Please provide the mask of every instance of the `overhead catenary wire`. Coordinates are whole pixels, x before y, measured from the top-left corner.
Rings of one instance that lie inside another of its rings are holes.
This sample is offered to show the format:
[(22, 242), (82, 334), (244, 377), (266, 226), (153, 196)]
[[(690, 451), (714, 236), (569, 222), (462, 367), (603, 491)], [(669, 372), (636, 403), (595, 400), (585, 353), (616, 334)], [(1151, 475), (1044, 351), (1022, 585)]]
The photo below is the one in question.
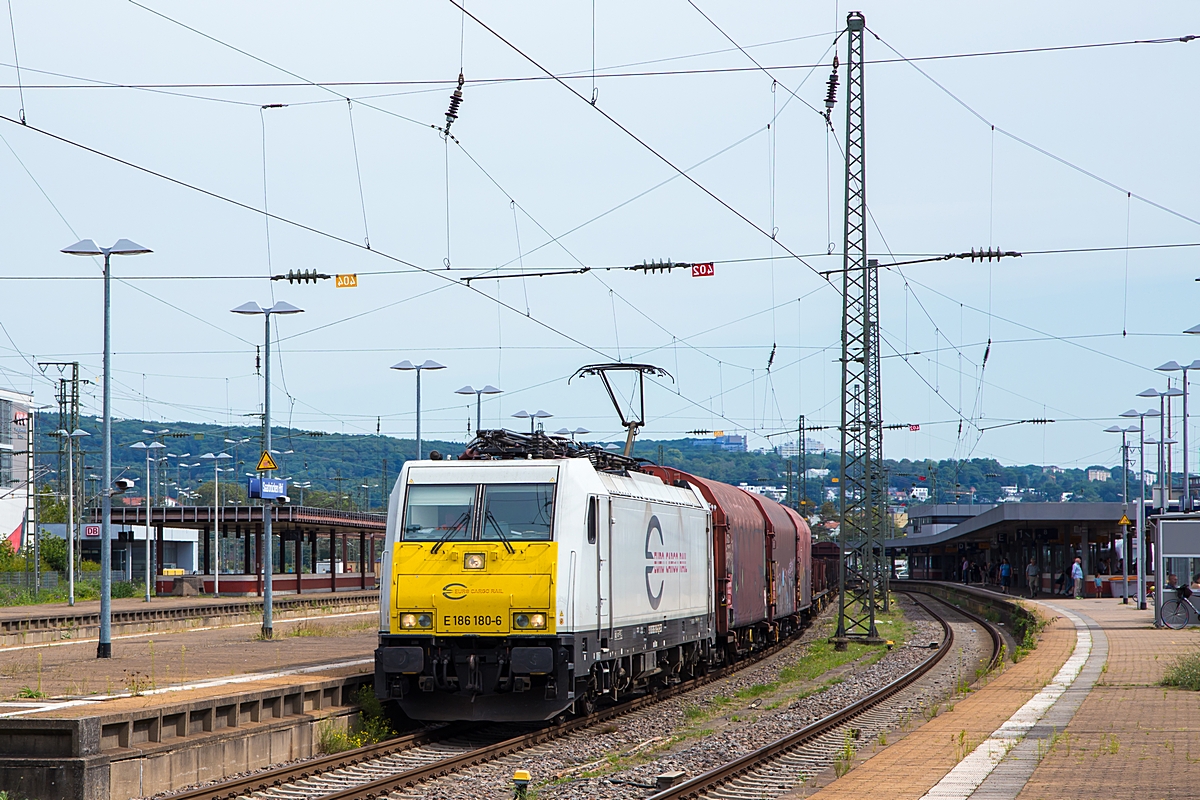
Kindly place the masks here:
[[(744, 214), (677, 166), (648, 143), (600, 107), (591, 105), (589, 100), (506, 38), (469, 11), (457, 0), (447, 0), (453, 5), (459, 8), (477, 24), (535, 67), (551, 77), (571, 94), (588, 105), (654, 156), (706, 195), (764, 236), (770, 238), (770, 234)], [(817, 269), (781, 242), (780, 247), (815, 273)]]
[(19, 115), (20, 121), (24, 124), (26, 120), (25, 113), (25, 106), (24, 89), (22, 83), (21, 73), (15, 28), (15, 24), (12, 9), (12, 0), (8, 0), (8, 12), (13, 49), (15, 70), (19, 95)]
[[(1061, 164), (1102, 184), (1176, 217), (1200, 226), (1200, 221), (1123, 187), (1071, 161), (1033, 143), (993, 123), (973, 107), (934, 78), (917, 64), (917, 59), (907, 58), (877, 33), (869, 28), (868, 29), (877, 40), (908, 64), (978, 120), (1010, 139), (1019, 143)], [(1156, 44), (1194, 41), (1198, 36), (1186, 36), (1155, 40), (1139, 40), (1130, 43), (1151, 43)]]
[[(22, 66), (21, 71), (88, 82), (80, 84), (23, 84), (25, 90), (111, 89), (159, 90), (186, 89), (238, 89), (312, 87), (323, 89), (338, 87), (430, 86), (439, 88), (456, 82), (452, 79), (380, 80), (311, 80), (297, 75), (297, 82), (203, 82), (181, 83), (151, 82), (110, 82)], [(1185, 43), (1197, 39), (1195, 35), (1025, 48), (1000, 49), (865, 60), (864, 65), (880, 65), (1086, 50), (1115, 47)], [(599, 71), (594, 75), (598, 79), (645, 78), (754, 72), (759, 67), (715, 67), (677, 70), (625, 72)], [(574, 81), (590, 81), (593, 75), (590, 69), (549, 75), (484, 77), (471, 79), (466, 83), (478, 86), (555, 80)], [(828, 36), (829, 31), (776, 41), (631, 63), (623, 66), (634, 66), (700, 57)], [(803, 62), (764, 65), (768, 70), (781, 71), (819, 68), (828, 64)], [(151, 9), (146, 10), (231, 49), (239, 49)], [(238, 50), (247, 56), (273, 67), (277, 65)], [(197, 96), (198, 99), (238, 102)], [(0, 88), (17, 88), (17, 86), (0, 84)], [(0, 66), (14, 66), (0, 62)], [(246, 105), (260, 105), (249, 101)], [(355, 98), (356, 103), (366, 98)]]

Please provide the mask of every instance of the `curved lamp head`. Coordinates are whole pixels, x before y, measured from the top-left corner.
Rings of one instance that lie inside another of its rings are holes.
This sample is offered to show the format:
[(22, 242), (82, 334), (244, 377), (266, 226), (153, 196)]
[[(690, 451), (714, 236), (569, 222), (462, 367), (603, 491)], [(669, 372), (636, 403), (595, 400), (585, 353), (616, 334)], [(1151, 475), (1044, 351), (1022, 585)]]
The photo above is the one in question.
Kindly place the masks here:
[(123, 255), (134, 255), (147, 254), (153, 251), (122, 237), (110, 247), (106, 248), (98, 246), (90, 239), (84, 239), (60, 251), (66, 254), (85, 256), (96, 256), (112, 254)]

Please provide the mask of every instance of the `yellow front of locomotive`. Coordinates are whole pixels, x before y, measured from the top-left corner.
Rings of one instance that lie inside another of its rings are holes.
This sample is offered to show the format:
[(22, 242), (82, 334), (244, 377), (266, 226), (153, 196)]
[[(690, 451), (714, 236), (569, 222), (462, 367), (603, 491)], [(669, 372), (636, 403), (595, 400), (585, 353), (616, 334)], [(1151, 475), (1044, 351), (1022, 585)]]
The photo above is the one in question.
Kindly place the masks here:
[(390, 585), (386, 594), (387, 620), (376, 655), (376, 694), (397, 700), (408, 715), (418, 719), (540, 719), (557, 710), (560, 683), (569, 683), (556, 635), (555, 604), (558, 546), (554, 539), (558, 466), (509, 462), (424, 462), (406, 467), (391, 513), (395, 526), (389, 525)]

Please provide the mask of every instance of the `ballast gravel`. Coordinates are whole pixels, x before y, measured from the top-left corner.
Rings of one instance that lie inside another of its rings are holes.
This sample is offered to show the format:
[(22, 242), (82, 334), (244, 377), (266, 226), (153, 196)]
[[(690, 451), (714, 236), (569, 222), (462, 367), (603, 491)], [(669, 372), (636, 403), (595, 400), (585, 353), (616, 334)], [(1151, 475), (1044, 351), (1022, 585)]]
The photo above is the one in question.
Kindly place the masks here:
[[(539, 800), (583, 800), (593, 798), (643, 798), (650, 794), (658, 774), (681, 771), (689, 778), (739, 757), (850, 704), (908, 672), (932, 654), (929, 643), (942, 641), (942, 627), (918, 606), (901, 595), (900, 601), (911, 629), (906, 646), (894, 648), (872, 665), (856, 662), (840, 667), (808, 684), (795, 683), (793, 695), (803, 688), (818, 688), (807, 697), (787, 700), (772, 710), (763, 708), (778, 701), (790, 686), (756, 700), (736, 700), (716, 710), (716, 697), (733, 698), (740, 689), (776, 682), (781, 671), (806, 656), (812, 643), (830, 636), (832, 615), (828, 612), (794, 644), (761, 663), (689, 693), (556, 740), (419, 786), (391, 793), (390, 798), (444, 798), (451, 800), (510, 796), (514, 769), (530, 770)], [(921, 708), (950, 694), (963, 676), (972, 681), (982, 648), (960, 636), (955, 653), (947, 654), (945, 663), (958, 663), (958, 670), (934, 670), (939, 675), (923, 678), (910, 701), (912, 718), (920, 717)], [(613, 772), (619, 758), (636, 757), (637, 765)], [(696, 722), (697, 709), (706, 710), (711, 718)], [(876, 733), (865, 730), (862, 743), (869, 741)], [(820, 688), (831, 676), (837, 681)]]

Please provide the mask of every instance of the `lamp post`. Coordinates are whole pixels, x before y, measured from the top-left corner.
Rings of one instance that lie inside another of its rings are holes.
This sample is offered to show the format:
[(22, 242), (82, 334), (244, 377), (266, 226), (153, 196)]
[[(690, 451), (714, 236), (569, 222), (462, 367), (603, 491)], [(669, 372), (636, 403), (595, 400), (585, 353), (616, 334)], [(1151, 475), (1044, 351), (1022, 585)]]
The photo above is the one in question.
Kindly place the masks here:
[(556, 434), (565, 436), (570, 435), (573, 442), (576, 442), (576, 435), (584, 435), (591, 432), (589, 429), (578, 427), (573, 430), (565, 428), (560, 429), (555, 432)]
[(1137, 606), (1141, 610), (1146, 610), (1145, 593), (1144, 539), (1145, 533), (1145, 466), (1144, 451), (1146, 442), (1145, 437), (1145, 418), (1160, 416), (1160, 412), (1154, 409), (1150, 409), (1144, 412), (1139, 412), (1131, 409), (1119, 415), (1125, 418), (1138, 418), (1139, 448), (1139, 472), (1138, 476), (1139, 494), (1136, 518), (1137, 532), (1137, 568), (1138, 590)]
[(481, 428), (481, 398), (482, 394), (499, 394), (503, 391), (489, 384), (479, 389), (476, 389), (469, 385), (463, 387), (455, 391), (456, 394), (465, 395), (469, 395), (474, 394), (477, 399), (477, 409), (476, 434), (477, 436)]
[[(1183, 490), (1180, 511), (1191, 511), (1189, 456), (1188, 433), (1188, 370), (1200, 369), (1200, 360), (1195, 360), (1187, 365), (1181, 365), (1174, 361), (1168, 361), (1156, 369), (1165, 372), (1182, 371), (1182, 377), (1183, 429), (1182, 436), (1183, 458)], [(1189, 334), (1200, 334), (1200, 325), (1184, 331)]]
[[(1123, 520), (1127, 523), (1128, 499), (1128, 451), (1127, 434), (1141, 431), (1137, 426), (1120, 427), (1114, 425), (1105, 429), (1106, 432), (1115, 433), (1119, 432), (1122, 436), (1122, 444), (1121, 448), (1122, 456), (1123, 495)], [(1129, 547), (1128, 524), (1122, 525), (1123, 542), (1122, 555), (1123, 595), (1122, 604), (1128, 604), (1128, 567)]]
[(203, 460), (212, 460), (214, 469), (214, 493), (213, 497), (214, 517), (214, 536), (215, 546), (214, 575), (214, 595), (219, 595), (220, 556), (221, 552), (220, 545), (221, 520), (223, 516), (223, 509), (221, 505), (219, 491), (219, 474), (220, 470), (219, 461), (233, 459), (229, 454), (222, 452), (215, 454), (210, 452), (199, 456)]
[(414, 365), (410, 360), (404, 360), (392, 366), (391, 369), (416, 372), (416, 421), (415, 432), (416, 436), (417, 458), (419, 462), (422, 458), (421, 423), (421, 370), (443, 370), (446, 366), (431, 360), (427, 360), (419, 365)]
[(68, 602), (70, 606), (74, 606), (75, 600), (75, 550), (74, 546), (77, 529), (74, 505), (73, 464), (73, 443), (76, 438), (91, 435), (87, 432), (80, 429), (71, 432), (61, 429), (56, 431), (56, 435), (67, 438), (68, 450), (68, 521), (67, 530), (69, 591)]
[[(1165, 398), (1183, 395), (1182, 391), (1170, 386), (1167, 390), (1162, 391), (1150, 388), (1138, 393), (1137, 397), (1158, 397), (1160, 404), (1159, 414), (1160, 430), (1159, 441), (1166, 444), (1167, 435), (1165, 430), (1166, 414)], [(1161, 509), (1164, 513), (1169, 510), (1170, 498), (1170, 481), (1163, 478), (1171, 478), (1166, 474), (1166, 448), (1160, 447), (1158, 452), (1157, 471), (1157, 482), (1160, 493), (1166, 488), (1166, 493), (1162, 501)]]
[[(262, 314), (264, 321), (264, 387), (263, 424), (263, 449), (265, 454), (271, 450), (271, 435), (270, 400), (271, 396), (270, 371), (270, 319), (272, 314), (293, 314), (300, 313), (304, 310), (283, 301), (278, 301), (269, 308), (264, 308), (253, 302), (246, 303), (232, 310), (233, 313), (245, 315)], [(269, 503), (263, 503), (263, 539), (264, 543), (262, 561), (263, 568), (264, 602), (263, 620), (261, 632), (264, 639), (272, 639), (273, 631), (272, 609), (273, 595), (273, 565), (272, 508)]]
[[(1160, 568), (1161, 562), (1161, 549), (1160, 545), (1161, 537), (1156, 536), (1154, 554), (1156, 589), (1154, 593), (1154, 621), (1155, 627), (1162, 627), (1161, 616), (1162, 587), (1166, 577)], [(1165, 462), (1165, 450), (1178, 442), (1174, 439), (1169, 437), (1161, 440), (1151, 439), (1147, 440), (1147, 444), (1158, 445), (1158, 454), (1161, 464)], [(1168, 510), (1165, 504), (1161, 512), (1165, 514)]]
[(112, 468), (111, 362), (111, 300), (110, 255), (133, 255), (148, 254), (152, 251), (122, 237), (113, 246), (105, 248), (97, 246), (91, 238), (82, 240), (61, 251), (66, 254), (82, 256), (103, 256), (103, 290), (104, 300), (103, 323), (102, 393), (103, 483), (101, 494), (101, 578), (100, 625), (97, 658), (111, 658), (111, 520)]
[(151, 525), (150, 521), (152, 501), (151, 497), (152, 485), (150, 474), (151, 450), (164, 449), (166, 446), (158, 442), (152, 442), (148, 444), (141, 442), (137, 442), (129, 446), (133, 449), (145, 450), (146, 460), (145, 486), (146, 490), (146, 543), (145, 547), (146, 559), (146, 584), (144, 601), (150, 602), (151, 598)]
[(540, 409), (536, 412), (530, 413), (523, 409), (511, 415), (514, 418), (519, 418), (523, 419), (528, 418), (530, 422), (530, 430), (531, 436), (534, 432), (535, 420), (545, 419), (553, 417), (555, 415)]

